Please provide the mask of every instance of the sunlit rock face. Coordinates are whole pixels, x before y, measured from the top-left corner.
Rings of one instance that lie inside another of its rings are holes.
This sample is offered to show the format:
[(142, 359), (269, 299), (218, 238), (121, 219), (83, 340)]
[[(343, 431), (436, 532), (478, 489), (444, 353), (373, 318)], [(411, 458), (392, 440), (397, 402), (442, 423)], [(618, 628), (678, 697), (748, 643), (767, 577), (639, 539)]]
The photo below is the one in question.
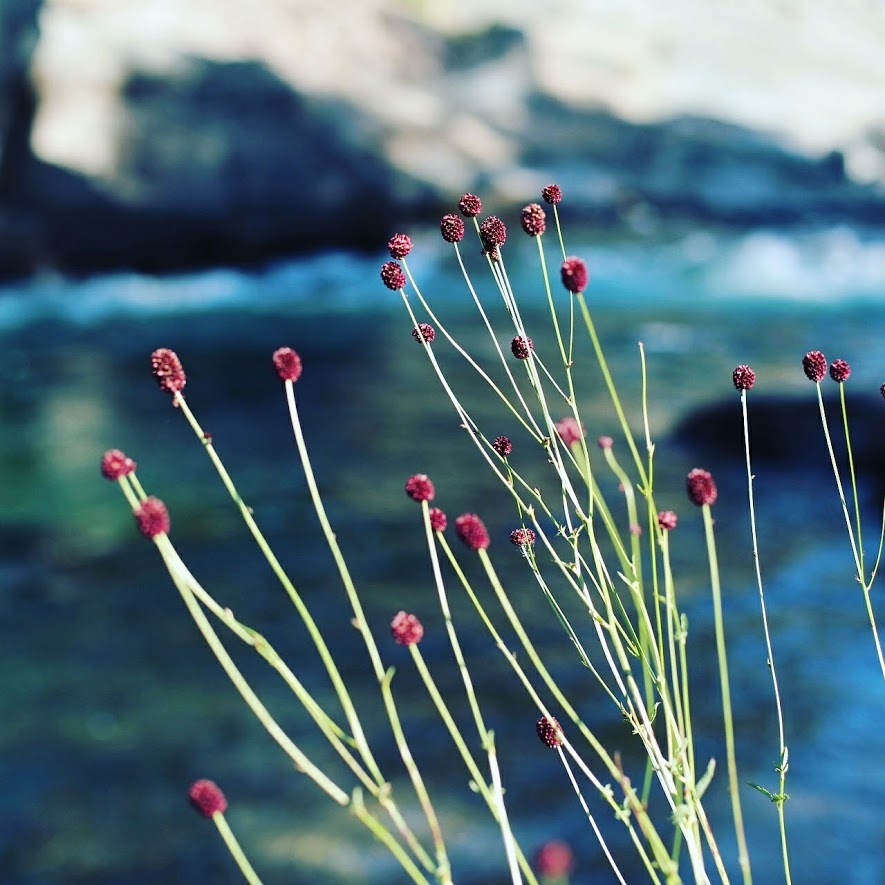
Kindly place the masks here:
[(667, 213), (732, 223), (795, 222), (810, 216), (875, 218), (882, 210), (881, 191), (869, 183), (883, 177), (885, 71), (875, 37), (879, 0), (860, 0), (838, 12), (793, 0), (735, 5), (711, 20), (701, 0), (682, 0), (664, 16), (650, 3), (586, 4), (513, 2), (478, 12), (472, 5), (356, 0), (330, 6), (311, 0), (263, 0), (259, 14), (251, 0), (7, 0), (0, 10), (0, 74), (4, 244), (0, 246), (0, 272), (8, 274), (46, 264), (76, 269), (125, 265), (151, 269), (253, 260), (329, 244), (370, 247), (386, 240), (390, 223), (432, 218), (463, 190), (480, 191), (500, 207), (525, 203), (546, 180), (562, 180), (575, 211), (592, 220), (636, 222)]

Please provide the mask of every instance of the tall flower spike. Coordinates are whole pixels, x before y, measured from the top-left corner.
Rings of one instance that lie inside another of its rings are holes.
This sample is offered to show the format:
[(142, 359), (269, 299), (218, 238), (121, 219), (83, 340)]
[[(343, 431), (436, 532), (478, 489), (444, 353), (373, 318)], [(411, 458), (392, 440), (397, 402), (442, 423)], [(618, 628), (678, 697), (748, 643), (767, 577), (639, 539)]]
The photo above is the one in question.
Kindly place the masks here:
[(280, 378), (284, 381), (296, 382), (300, 377), (302, 373), (302, 363), (300, 357), (292, 348), (286, 347), (281, 347), (274, 352), (272, 358), (276, 371)]
[(829, 373), (832, 380), (838, 383), (843, 383), (850, 377), (851, 371), (850, 366), (845, 360), (837, 359), (830, 365)]
[(533, 348), (533, 343), (531, 338), (525, 338), (518, 336), (512, 340), (511, 349), (513, 356), (520, 360), (524, 360), (528, 358)]
[(135, 471), (136, 467), (136, 462), (132, 459), (128, 457), (119, 449), (111, 449), (104, 453), (101, 460), (101, 472), (103, 476), (109, 480), (114, 481)]
[(428, 501), (432, 500), (435, 495), (435, 489), (433, 483), (427, 475), (423, 474), (417, 474), (410, 477), (405, 484), (405, 490), (407, 495), (417, 502)]
[(534, 237), (544, 233), (546, 229), (546, 216), (544, 211), (540, 204), (532, 203), (524, 207), (521, 213), (521, 225), (527, 235)]
[(542, 197), (545, 202), (549, 204), (558, 204), (562, 199), (562, 192), (560, 186), (552, 183), (545, 186), (542, 190)]
[(809, 380), (818, 383), (823, 379), (827, 371), (827, 362), (825, 356), (819, 351), (808, 351), (802, 361), (804, 371)]
[(473, 550), (485, 549), (489, 547), (490, 539), (487, 529), (481, 519), (476, 514), (468, 513), (456, 518), (455, 523), (456, 532), (464, 544)]
[(140, 532), (146, 537), (152, 538), (160, 534), (170, 532), (170, 520), (166, 506), (161, 500), (155, 497), (147, 497), (133, 513)]
[(571, 293), (576, 294), (584, 291), (588, 285), (589, 279), (589, 273), (586, 264), (581, 258), (575, 257), (568, 257), (563, 262), (561, 266), (561, 279), (564, 287)]
[(687, 474), (686, 483), (687, 494), (692, 503), (698, 506), (711, 505), (716, 501), (718, 493), (713, 477), (709, 471), (699, 468), (695, 468)]
[(180, 360), (175, 352), (167, 348), (159, 348), (152, 353), (151, 358), (152, 372), (160, 388), (173, 395), (183, 389), (186, 383), (186, 377)]
[(742, 391), (751, 389), (755, 382), (756, 377), (754, 371), (747, 365), (742, 364), (737, 366), (733, 372), (733, 384), (736, 390)]
[(212, 780), (202, 779), (193, 783), (188, 792), (188, 797), (191, 804), (201, 815), (210, 818), (217, 812), (224, 813), (227, 808), (227, 801), (222, 791)]
[(390, 261), (382, 265), (380, 272), (381, 279), (386, 287), (393, 291), (403, 289), (406, 283), (406, 276), (401, 266), (395, 261)]
[(420, 620), (414, 615), (401, 610), (396, 614), (391, 623), (391, 632), (394, 639), (398, 644), (407, 646), (419, 642), (423, 636), (424, 630)]
[(541, 717), (536, 724), (536, 730), (539, 738), (548, 748), (555, 749), (561, 746), (562, 742), (562, 733), (559, 723), (555, 718)]
[(444, 511), (437, 507), (429, 509), (429, 520), (431, 528), (434, 532), (444, 532), (447, 527), (447, 517)]
[(453, 214), (448, 214), (442, 217), (440, 224), (440, 229), (442, 237), (446, 242), (454, 244), (459, 242), (464, 238), (465, 228), (462, 218)]
[(399, 260), (406, 257), (412, 251), (412, 242), (409, 236), (401, 233), (397, 233), (391, 237), (388, 243), (388, 248), (391, 258)]
[(478, 216), (482, 209), (482, 200), (477, 196), (470, 193), (465, 193), (459, 201), (459, 210), (465, 217), (472, 218)]

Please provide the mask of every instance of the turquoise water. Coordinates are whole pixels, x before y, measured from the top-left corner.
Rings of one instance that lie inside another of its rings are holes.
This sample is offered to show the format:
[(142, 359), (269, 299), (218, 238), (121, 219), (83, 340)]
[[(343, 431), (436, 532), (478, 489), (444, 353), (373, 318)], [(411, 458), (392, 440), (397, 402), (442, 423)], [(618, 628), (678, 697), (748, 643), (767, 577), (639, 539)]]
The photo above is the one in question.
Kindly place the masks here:
[[(194, 573), (245, 622), (261, 628), (319, 696), (330, 696), (291, 607), (249, 540), (199, 445), (150, 377), (147, 356), (157, 346), (174, 347), (186, 363), (188, 399), (337, 650), (385, 769), (398, 784), (403, 779), (344, 597), (309, 507), (270, 353), (287, 343), (305, 359), (298, 401), (321, 490), (379, 638), (400, 607), (418, 612), (428, 630), (421, 648), (443, 687), (456, 688), (414, 507), (401, 492), (405, 477), (421, 470), (435, 479), (439, 504), (451, 515), (475, 509), (490, 525), (493, 557), (558, 677), (573, 691), (606, 744), (630, 757), (631, 738), (616, 714), (589, 684), (532, 588), (507, 535), (517, 520), (507, 497), (482, 470), (414, 342), (398, 299), (376, 280), (381, 258), (331, 253), (246, 273), (222, 268), (175, 279), (118, 275), (75, 281), (46, 276), (0, 292), (0, 338), (3, 342), (0, 531), (3, 579), (0, 713), (0, 881), (13, 883), (238, 881), (216, 835), (185, 804), (186, 786), (197, 777), (215, 778), (229, 794), (231, 822), (266, 882), (401, 882), (383, 851), (291, 767), (244, 708), (191, 625), (154, 549), (136, 536), (122, 496), (97, 474), (101, 452), (118, 446), (138, 460), (140, 480), (171, 507), (174, 540)], [(717, 511), (743, 780), (775, 786), (776, 732), (749, 547), (740, 449), (713, 427), (701, 438), (678, 432), (685, 418), (701, 406), (738, 402), (729, 379), (734, 364), (748, 361), (757, 370), (759, 403), (776, 396), (799, 416), (785, 457), (756, 464), (761, 547), (791, 754), (788, 813), (795, 881), (877, 883), (885, 876), (881, 861), (885, 696), (817, 428), (814, 390), (798, 362), (812, 348), (850, 360), (859, 434), (875, 440), (885, 421), (881, 341), (885, 322), (885, 243), (869, 232), (842, 230), (734, 235), (689, 232), (629, 241), (586, 242), (594, 316), (628, 403), (639, 394), (637, 340), (649, 353), (651, 429), (658, 444), (658, 499), (683, 512), (681, 479), (696, 462), (714, 470), (721, 486)], [(548, 838), (567, 838), (578, 856), (577, 883), (611, 879), (561, 770), (534, 735), (535, 712), (459, 599), (453, 601), (466, 652), (478, 675), (497, 743), (513, 822), (528, 852)], [(451, 838), (457, 882), (497, 883), (504, 869), (495, 830), (467, 786), (401, 649), (383, 646), (413, 741)], [(699, 753), (722, 758), (710, 616), (697, 514), (686, 513), (673, 539), (699, 664)], [(423, 288), (473, 353), (491, 352), (457, 277), (431, 239), (418, 241), (411, 265)], [(774, 806), (748, 788), (743, 799), (759, 883), (779, 881)], [(283, 687), (239, 649), (237, 659), (300, 745), (321, 760), (330, 760)], [(539, 353), (551, 345), (532, 250), (514, 247), (507, 260)], [(468, 405), (496, 433), (519, 434), (439, 339), (435, 349)], [(588, 375), (582, 402), (593, 435), (618, 431), (584, 349)], [(874, 460), (864, 468), (862, 492), (869, 547), (875, 534), (881, 473)], [(728, 828), (723, 764), (709, 800), (717, 832)], [(621, 828), (605, 825), (613, 851), (631, 857)], [(735, 847), (722, 840), (730, 866)]]

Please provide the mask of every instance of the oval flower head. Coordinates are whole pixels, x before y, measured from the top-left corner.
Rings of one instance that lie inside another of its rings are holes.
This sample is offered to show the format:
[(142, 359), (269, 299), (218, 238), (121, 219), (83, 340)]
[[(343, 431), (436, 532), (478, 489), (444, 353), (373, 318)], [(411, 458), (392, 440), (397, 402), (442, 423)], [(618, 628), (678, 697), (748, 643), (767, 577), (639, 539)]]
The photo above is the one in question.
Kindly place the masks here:
[(464, 544), (470, 548), (476, 550), (489, 548), (490, 540), (488, 532), (483, 522), (476, 514), (466, 513), (456, 518), (455, 523), (456, 532)]
[(191, 804), (197, 812), (206, 817), (212, 817), (216, 812), (224, 813), (227, 808), (227, 801), (222, 791), (212, 780), (202, 779), (193, 783), (189, 789), (188, 796)]
[(433, 499), (435, 495), (435, 489), (433, 483), (426, 474), (417, 474), (408, 478), (405, 484), (405, 490), (407, 495), (416, 502), (429, 501)]
[(408, 646), (419, 642), (423, 636), (424, 631), (423, 626), (418, 618), (414, 615), (401, 610), (396, 614), (391, 623), (391, 632), (395, 641), (399, 644)]
[(693, 468), (686, 477), (686, 487), (688, 496), (692, 503), (698, 506), (711, 505), (716, 501), (718, 493), (716, 485), (710, 472), (701, 468)]

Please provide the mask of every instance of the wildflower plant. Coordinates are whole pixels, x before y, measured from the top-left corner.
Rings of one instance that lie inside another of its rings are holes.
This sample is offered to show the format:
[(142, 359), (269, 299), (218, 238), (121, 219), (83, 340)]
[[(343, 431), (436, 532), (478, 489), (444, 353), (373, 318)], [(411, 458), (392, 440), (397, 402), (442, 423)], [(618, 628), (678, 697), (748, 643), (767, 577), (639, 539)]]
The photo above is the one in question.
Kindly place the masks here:
[[(500, 870), (513, 882), (566, 882), (575, 865), (572, 851), (553, 834), (532, 857), (513, 819), (498, 744), (483, 707), (485, 672), (468, 664), (462, 633), (479, 629), (536, 711), (535, 728), (542, 745), (556, 752), (577, 810), (618, 883), (634, 882), (637, 865), (652, 883), (753, 881), (751, 853), (743, 821), (743, 803), (761, 791), (776, 805), (784, 879), (791, 882), (786, 787), (789, 757), (758, 547), (750, 449), (748, 394), (757, 381), (752, 367), (738, 364), (730, 380), (741, 396), (751, 530), (760, 609), (779, 727), (775, 788), (744, 784), (739, 773), (729, 673), (727, 626), (713, 512), (720, 494), (713, 473), (699, 465), (684, 475), (685, 498), (660, 500), (654, 479), (672, 468), (657, 452), (647, 406), (649, 389), (644, 348), (637, 350), (642, 394), (629, 420), (585, 295), (591, 280), (586, 260), (567, 251), (559, 211), (565, 204), (560, 186), (551, 183), (519, 214), (519, 225), (538, 250), (538, 285), (546, 300), (546, 330), (529, 328), (507, 270), (507, 223), (494, 214), (481, 219), (482, 199), (466, 193), (439, 226), (489, 343), (482, 357), (467, 350), (445, 312), (446, 298), (420, 286), (408, 265), (413, 241), (401, 232), (390, 237), (380, 281), (402, 301), (404, 338), (421, 348), (465, 435), (465, 449), (496, 482), (513, 511), (507, 532), (491, 533), (480, 511), (449, 517), (436, 503), (446, 495), (445, 483), (418, 472), (403, 480), (402, 507), (412, 507), (426, 547), (431, 586), (416, 591), (379, 631), (368, 622), (358, 581), (341, 549), (314, 476), (306, 432), (299, 414), (297, 388), (311, 383), (310, 368), (290, 346), (279, 347), (270, 357), (290, 419), (294, 449), (377, 690), (377, 706), (386, 717), (385, 747), (395, 747), (409, 783), (394, 782), (379, 760), (377, 731), (366, 728), (335, 655), (336, 638), (320, 631), (306, 598), (286, 574), (220, 458), (185, 397), (186, 375), (177, 353), (162, 347), (150, 355), (154, 378), (190, 426), (309, 636), (334, 693), (334, 702), (320, 702), (298, 677), (301, 661), (285, 661), (258, 630), (243, 623), (190, 572), (174, 545), (174, 522), (162, 501), (141, 487), (134, 460), (115, 448), (101, 458), (101, 474), (118, 483), (132, 510), (138, 530), (155, 545), (192, 619), (234, 686), (278, 746), (327, 799), (350, 811), (390, 852), (410, 882), (458, 882), (442, 815), (412, 751), (421, 734), (409, 734), (394, 687), (393, 654), (407, 654), (452, 749), (451, 785), (485, 806), (500, 836)], [(694, 720), (692, 635), (671, 554), (688, 503), (701, 513), (714, 624), (722, 739), (731, 818), (728, 852), (720, 845), (730, 828), (712, 825), (706, 791), (721, 777), (716, 758), (703, 757)], [(871, 595), (882, 549), (883, 530), (873, 565), (865, 557), (844, 390), (851, 369), (843, 359), (829, 366), (830, 377), (839, 385), (848, 464), (837, 464), (820, 389), (829, 368), (822, 353), (812, 350), (801, 360), (805, 374), (817, 386), (820, 412), (856, 571), (885, 678)], [(222, 636), (252, 648), (291, 690), (305, 724), (309, 721), (343, 765), (333, 773), (311, 758), (267, 708), (228, 652)], [(517, 601), (527, 591), (538, 595), (570, 654), (578, 678), (557, 679), (547, 646), (536, 642)], [(509, 417), (504, 428), (493, 413), (470, 413), (452, 379), (451, 361), (463, 361), (478, 388)], [(597, 427), (583, 412), (587, 361), (592, 359), (611, 407), (608, 427)], [(227, 802), (212, 781), (192, 785), (190, 799), (200, 813), (222, 822)], [(442, 619), (447, 654), (429, 661), (421, 651), (427, 632), (419, 614), (433, 607)], [(645, 760), (634, 771), (598, 728), (601, 721), (624, 721), (634, 758)], [(466, 268), (466, 241), (481, 255), (494, 297), (490, 299)], [(505, 555), (519, 558), (523, 576), (517, 592), (495, 565)], [(218, 825), (247, 881), (259, 881), (226, 825)], [(630, 857), (608, 844), (603, 818), (624, 829)], [(434, 670), (451, 667), (463, 698), (444, 693)], [(458, 721), (452, 709), (466, 700), (469, 722)], [(737, 871), (729, 863), (732, 839), (737, 848)], [(849, 476), (851, 506), (843, 491), (843, 471)], [(592, 358), (577, 344), (588, 341)]]

